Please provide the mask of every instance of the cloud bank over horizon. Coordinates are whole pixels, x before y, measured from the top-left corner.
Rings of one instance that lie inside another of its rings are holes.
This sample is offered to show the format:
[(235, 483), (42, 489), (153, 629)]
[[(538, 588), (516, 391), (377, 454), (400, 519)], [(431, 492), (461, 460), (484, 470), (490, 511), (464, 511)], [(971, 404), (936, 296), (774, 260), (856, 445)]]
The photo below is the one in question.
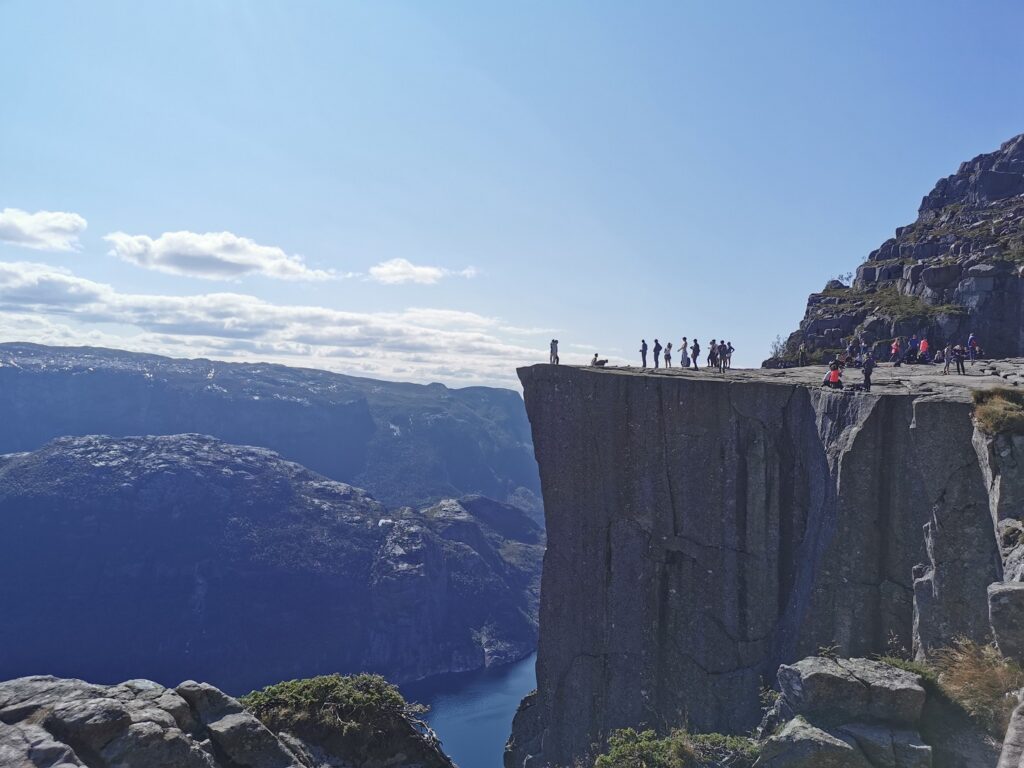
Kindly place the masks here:
[(544, 360), (547, 329), (518, 329), (496, 318), (465, 311), (415, 307), (396, 312), (353, 312), (315, 306), (277, 304), (251, 295), (225, 292), (178, 296), (121, 292), (107, 284), (81, 277), (71, 271), (39, 262), (0, 262), (0, 335), (41, 343), (104, 345), (179, 356), (205, 356), (231, 360), (262, 360), (293, 365), (311, 365), (349, 373), (393, 379), (461, 385), (486, 384), (516, 387), (515, 366)]
[(87, 227), (87, 220), (79, 214), (67, 212), (47, 211), (43, 210), (32, 213), (16, 208), (4, 208), (0, 213), (0, 242), (7, 243), (36, 250), (63, 252), (77, 250), (79, 243), (79, 237)]

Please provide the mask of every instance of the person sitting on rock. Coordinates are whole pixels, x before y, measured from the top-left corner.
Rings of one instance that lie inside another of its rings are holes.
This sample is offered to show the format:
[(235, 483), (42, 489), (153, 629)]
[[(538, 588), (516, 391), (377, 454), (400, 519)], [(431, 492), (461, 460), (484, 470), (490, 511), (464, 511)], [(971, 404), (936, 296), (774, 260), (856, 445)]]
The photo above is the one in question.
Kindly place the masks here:
[(829, 364), (829, 370), (826, 374), (823, 381), (823, 386), (836, 389), (842, 389), (843, 385), (841, 379), (842, 369), (836, 360)]
[(599, 359), (598, 354), (599, 353), (595, 353), (590, 363), (591, 367), (602, 367), (606, 366), (608, 359)]

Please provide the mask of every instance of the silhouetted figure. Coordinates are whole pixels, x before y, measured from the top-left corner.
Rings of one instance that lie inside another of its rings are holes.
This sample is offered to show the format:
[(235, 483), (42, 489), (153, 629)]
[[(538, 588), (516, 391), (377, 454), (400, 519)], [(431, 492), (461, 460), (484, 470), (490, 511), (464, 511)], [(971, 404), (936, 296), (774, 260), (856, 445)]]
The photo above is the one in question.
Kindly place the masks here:
[(642, 358), (642, 367), (645, 368), (647, 367), (647, 356), (648, 346), (645, 340), (642, 340), (640, 351)]
[(558, 365), (559, 363), (558, 345), (559, 343), (557, 339), (552, 339), (550, 343), (550, 358), (549, 362), (553, 365)]
[(954, 361), (956, 366), (957, 375), (966, 375), (965, 365), (964, 364), (966, 353), (963, 347), (958, 344), (954, 347), (953, 352)]
[(801, 343), (798, 349), (798, 365), (802, 367), (807, 365), (807, 349), (806, 342), (801, 342)]
[(707, 359), (706, 361), (707, 367), (715, 367), (717, 360), (716, 361), (718, 347), (715, 339), (712, 339), (709, 347)]
[(654, 344), (653, 350), (654, 358), (654, 366), (656, 369), (659, 368), (660, 357), (662, 346), (656, 337)]
[(608, 359), (598, 359), (598, 353), (595, 353), (590, 363), (591, 366), (596, 367), (602, 367), (606, 366)]
[(666, 368), (671, 368), (672, 352), (673, 347), (672, 342), (668, 342), (665, 346), (664, 351), (664, 360)]
[(687, 337), (682, 337), (679, 349), (682, 356), (680, 362), (681, 367), (685, 368), (689, 368), (690, 361)]
[(691, 359), (692, 365), (695, 371), (699, 371), (699, 356), (701, 349), (698, 339), (694, 338), (691, 348)]

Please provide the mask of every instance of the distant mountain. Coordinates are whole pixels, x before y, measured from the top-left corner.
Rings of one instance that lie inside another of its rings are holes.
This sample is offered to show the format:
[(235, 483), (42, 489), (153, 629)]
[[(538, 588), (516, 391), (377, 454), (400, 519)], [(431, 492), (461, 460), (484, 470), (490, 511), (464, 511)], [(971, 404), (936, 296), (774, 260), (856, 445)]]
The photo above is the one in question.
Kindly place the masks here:
[(844, 347), (852, 335), (863, 339), (886, 357), (893, 337), (918, 335), (928, 338), (936, 349), (947, 343), (966, 343), (969, 333), (975, 333), (988, 357), (1014, 357), (1024, 354), (1024, 133), (1005, 142), (997, 151), (981, 155), (961, 164), (956, 173), (940, 180), (921, 203), (916, 222), (896, 229), (895, 235), (869, 254), (852, 281), (831, 280), (822, 292), (810, 295), (801, 325), (764, 365), (771, 367), (796, 360), (802, 343), (814, 362), (830, 357)]
[(264, 446), (329, 477), (364, 488), (386, 505), (416, 505), (478, 493), (529, 510), (542, 525), (539, 478), (532, 450), (530, 430), (520, 394), (509, 390), (480, 387), (450, 389), (440, 384), (422, 385), (378, 381), (321, 371), (273, 365), (184, 360), (107, 349), (50, 347), (23, 343), (0, 344), (0, 453), (34, 450), (56, 437), (91, 434), (126, 435), (204, 433), (231, 443)]
[[(378, 671), (398, 681), (514, 660), (535, 648), (539, 572), (544, 544), (543, 531), (521, 510), (483, 498), (444, 501), (423, 510), (388, 509), (363, 490), (320, 476), (265, 449), (230, 445), (203, 435), (121, 438), (88, 436), (57, 439), (37, 451), (0, 456), (0, 679), (45, 673), (110, 682), (144, 676), (168, 685), (187, 678), (203, 678), (237, 694), (275, 681), (332, 672)], [(110, 383), (109, 410), (128, 409), (112, 389), (137, 378), (98, 366), (87, 373), (77, 368), (24, 374), (50, 387), (49, 400), (56, 403), (58, 386), (82, 404)], [(150, 373), (166, 395), (177, 378), (155, 367)], [(263, 398), (271, 383), (245, 390)], [(243, 385), (233, 380), (230, 391), (241, 393)], [(164, 411), (155, 395), (152, 408)]]

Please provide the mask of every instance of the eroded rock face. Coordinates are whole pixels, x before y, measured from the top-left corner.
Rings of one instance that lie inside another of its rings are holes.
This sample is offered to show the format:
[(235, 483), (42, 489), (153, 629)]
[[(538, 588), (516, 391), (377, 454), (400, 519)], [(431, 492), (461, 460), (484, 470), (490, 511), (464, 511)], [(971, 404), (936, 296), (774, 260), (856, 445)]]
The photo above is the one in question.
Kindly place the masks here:
[(542, 479), (549, 537), (543, 581), (537, 693), (517, 717), (506, 765), (572, 764), (615, 728), (688, 724), (695, 731), (747, 732), (760, 718), (758, 691), (779, 668), (833, 644), (842, 657), (883, 653), (892, 641), (921, 652), (964, 635), (980, 640), (989, 633), (986, 589), (1002, 575), (986, 478), (975, 447), (968, 392), (831, 393), (779, 375), (643, 375), (628, 371), (536, 366), (520, 370)]
[[(210, 685), (187, 681), (174, 690), (143, 679), (110, 686), (93, 685), (82, 681), (44, 676), (22, 678), (0, 683), (0, 764), (7, 768), (327, 768), (352, 764), (355, 756), (301, 744), (297, 751), (288, 745), (297, 741), (287, 733), (274, 734), (235, 700)], [(372, 761), (360, 760), (358, 764), (375, 768), (455, 768), (431, 740), (410, 726), (401, 733), (390, 734), (385, 753)]]
[(105, 682), (143, 675), (166, 684), (196, 675), (238, 694), (276, 681), (335, 672), (377, 671), (399, 682), (448, 671), (464, 671), (522, 658), (535, 648), (539, 569), (544, 547), (542, 530), (520, 510), (480, 497), (444, 501), (425, 509), (388, 509), (363, 490), (325, 478), (264, 449), (229, 445), (204, 435), (137, 438), (84, 437), (60, 439), (33, 453), (0, 456), (0, 678), (42, 673), (85, 676)]

